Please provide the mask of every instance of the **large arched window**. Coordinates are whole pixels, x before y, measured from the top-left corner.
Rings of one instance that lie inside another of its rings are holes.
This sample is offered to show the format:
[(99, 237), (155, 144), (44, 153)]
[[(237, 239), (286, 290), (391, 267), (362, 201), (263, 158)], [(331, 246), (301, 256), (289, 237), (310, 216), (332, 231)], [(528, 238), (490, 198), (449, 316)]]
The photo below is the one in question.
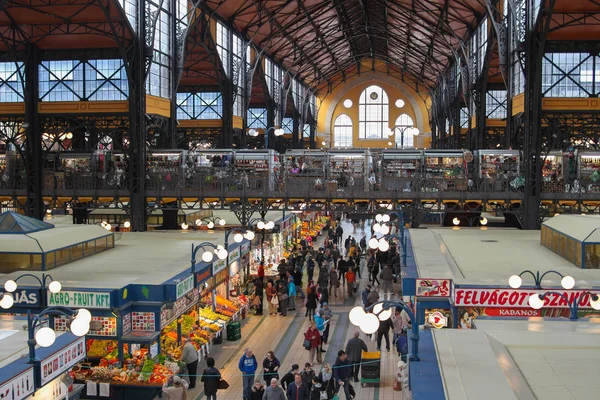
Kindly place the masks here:
[(395, 134), (396, 147), (405, 148), (414, 148), (414, 136), (408, 128), (415, 127), (412, 119), (408, 114), (402, 114), (396, 119), (395, 124), (394, 134)]
[(352, 147), (353, 126), (352, 121), (349, 116), (345, 114), (341, 114), (335, 119), (334, 124), (334, 128), (333, 132), (334, 136), (334, 147)]
[(387, 139), (389, 130), (389, 101), (386, 92), (379, 86), (373, 85), (366, 88), (361, 94), (359, 100), (359, 139)]

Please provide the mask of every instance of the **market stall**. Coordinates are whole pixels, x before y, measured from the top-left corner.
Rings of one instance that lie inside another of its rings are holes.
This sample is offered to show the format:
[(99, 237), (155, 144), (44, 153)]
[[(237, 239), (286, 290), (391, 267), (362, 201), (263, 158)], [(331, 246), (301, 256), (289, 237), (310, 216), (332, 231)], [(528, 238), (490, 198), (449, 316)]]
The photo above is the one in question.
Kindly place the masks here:
[(238, 190), (258, 190), (263, 189), (274, 190), (280, 178), (280, 166), (278, 153), (271, 149), (266, 150), (243, 150), (235, 151), (234, 156), (234, 170)]
[(423, 150), (383, 150), (381, 153), (381, 184), (384, 191), (413, 191), (413, 181), (421, 172)]
[(303, 150), (295, 149), (293, 150), (288, 150), (285, 154), (283, 167), (285, 176), (285, 182), (288, 193), (293, 192), (308, 192), (325, 190), (325, 181), (327, 178), (328, 154), (322, 150)]
[(586, 151), (578, 152), (578, 162), (579, 168), (577, 177), (580, 181), (580, 189), (588, 193), (600, 193), (600, 152)]
[(322, 212), (306, 212), (301, 214), (299, 218), (301, 222), (301, 225), (299, 237), (299, 241), (304, 240), (309, 245), (316, 241), (317, 239), (322, 233), (323, 228), (326, 226), (330, 217), (324, 216)]
[(339, 190), (354, 191), (359, 192), (369, 189), (368, 178), (372, 174), (373, 168), (371, 154), (369, 150), (329, 150), (329, 169), (328, 178), (326, 185), (326, 190)]
[(221, 190), (222, 185), (226, 184), (233, 171), (233, 151), (230, 149), (204, 149), (204, 150), (184, 152), (184, 160), (183, 164), (185, 180), (185, 187), (189, 188), (209, 190)]
[(14, 151), (10, 151), (6, 152), (0, 151), (0, 188), (16, 188), (17, 180), (21, 171), (23, 171), (21, 159)]
[(184, 175), (183, 170), (183, 150), (157, 150), (148, 152), (147, 161), (148, 186), (152, 189), (167, 190), (173, 190), (182, 185), (182, 179)]
[(424, 159), (422, 191), (428, 192), (449, 191), (462, 191), (467, 189), (467, 178), (464, 154), (463, 150), (435, 150), (429, 149), (424, 151)]
[(509, 184), (514, 180), (519, 177), (520, 171), (520, 152), (516, 150), (475, 150), (475, 156), (478, 168), (477, 176), (486, 185), (485, 189), (488, 191), (503, 191), (507, 190)]
[(542, 190), (546, 192), (564, 192), (566, 188), (566, 184), (571, 184), (576, 177), (577, 171), (576, 165), (577, 159), (574, 152), (551, 151), (543, 158), (542, 171)]

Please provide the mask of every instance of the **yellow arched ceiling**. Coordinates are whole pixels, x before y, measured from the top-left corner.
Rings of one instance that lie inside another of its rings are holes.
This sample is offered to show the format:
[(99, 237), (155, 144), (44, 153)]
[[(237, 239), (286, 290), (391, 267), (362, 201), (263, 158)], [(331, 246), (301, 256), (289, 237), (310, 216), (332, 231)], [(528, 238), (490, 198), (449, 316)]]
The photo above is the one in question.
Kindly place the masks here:
[[(344, 84), (337, 87), (330, 93), (325, 96), (319, 96), (317, 134), (317, 145), (321, 147), (330, 147), (330, 141), (333, 141), (333, 123), (340, 114), (347, 114), (353, 121), (353, 148), (383, 148), (388, 147), (389, 138), (378, 140), (372, 140), (358, 139), (358, 105), (360, 95), (364, 89), (372, 85), (378, 85), (385, 90), (389, 98), (390, 110), (389, 114), (390, 126), (393, 126), (399, 115), (406, 113), (411, 117), (421, 133), (415, 140), (415, 146), (421, 148), (430, 146), (431, 138), (431, 131), (428, 119), (428, 102), (423, 101), (422, 97), (428, 98), (425, 93), (419, 93), (404, 83), (387, 75), (376, 72), (367, 72), (353, 77)], [(405, 103), (404, 107), (398, 109), (394, 104), (397, 99), (402, 99)], [(347, 99), (352, 100), (353, 106), (349, 108), (343, 107), (343, 101)], [(322, 146), (324, 140), (326, 145)]]

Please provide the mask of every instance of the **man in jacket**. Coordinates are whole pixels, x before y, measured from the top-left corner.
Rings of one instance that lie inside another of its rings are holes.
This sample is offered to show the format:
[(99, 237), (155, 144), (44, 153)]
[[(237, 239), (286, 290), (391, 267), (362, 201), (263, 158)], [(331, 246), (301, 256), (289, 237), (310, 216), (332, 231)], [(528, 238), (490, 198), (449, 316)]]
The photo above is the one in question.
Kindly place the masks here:
[(393, 324), (390, 317), (388, 319), (384, 321), (380, 321), (379, 326), (377, 333), (377, 350), (379, 351), (381, 347), (382, 338), (385, 337), (387, 351), (389, 352), (390, 350), (389, 332), (390, 328), (393, 328)]
[(352, 368), (346, 354), (343, 349), (338, 352), (338, 356), (335, 362), (333, 367), (334, 375), (334, 379), (338, 387), (338, 391), (343, 387), (344, 392), (346, 400), (351, 400), (350, 389), (349, 390), (350, 382), (350, 378), (352, 374)]
[(251, 396), (251, 388), (254, 382), (255, 377), (255, 373), (258, 367), (258, 363), (251, 349), (247, 348), (246, 347), (244, 355), (240, 359), (238, 366), (243, 375), (243, 400), (250, 400)]
[(383, 299), (388, 292), (388, 300), (390, 300), (393, 294), (393, 272), (390, 264), (386, 264), (384, 268), (381, 273), (382, 283)]
[(323, 333), (323, 343), (327, 344), (329, 333), (329, 331), (330, 321), (333, 316), (333, 312), (332, 311), (328, 305), (328, 302), (323, 302), (322, 307), (320, 310), (320, 315), (322, 316), (325, 321), (325, 329)]
[(377, 291), (373, 288), (369, 293), (367, 296), (367, 304), (366, 306), (368, 307), (378, 302), (380, 297)]
[(182, 340), (183, 344), (181, 356), (181, 361), (185, 362), (187, 366), (188, 375), (190, 380), (189, 387), (191, 389), (195, 388), (196, 377), (198, 362), (198, 354), (193, 344), (189, 340), (189, 336), (183, 336)]
[(354, 382), (358, 382), (360, 380), (358, 379), (360, 368), (360, 364), (362, 356), (362, 351), (368, 351), (367, 345), (359, 336), (359, 331), (355, 331), (354, 337), (349, 340), (346, 346), (346, 353), (350, 363), (352, 364), (351, 369), (354, 381)]
[(371, 289), (371, 285), (366, 285), (364, 290), (363, 290), (361, 294), (362, 302), (364, 307), (367, 307), (368, 300), (368, 296), (370, 293)]
[(300, 373), (296, 373), (294, 377), (294, 382), (288, 386), (287, 391), (288, 400), (309, 400), (309, 390), (307, 386), (303, 382), (302, 377)]

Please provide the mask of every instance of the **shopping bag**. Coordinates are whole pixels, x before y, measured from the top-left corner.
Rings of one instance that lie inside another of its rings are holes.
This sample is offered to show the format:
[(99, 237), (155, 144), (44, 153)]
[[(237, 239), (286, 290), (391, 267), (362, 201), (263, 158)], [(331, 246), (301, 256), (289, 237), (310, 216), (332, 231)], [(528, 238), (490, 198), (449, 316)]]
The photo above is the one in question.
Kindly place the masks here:
[(395, 391), (402, 391), (402, 386), (400, 382), (396, 379), (394, 380), (393, 389)]
[(323, 360), (322, 362), (322, 352), (319, 350), (317, 350), (316, 357), (317, 363), (322, 364)]
[(332, 399), (333, 400), (340, 400), (339, 396), (337, 395), (339, 394), (335, 394)]
[(276, 296), (277, 295), (273, 296), (271, 300), (271, 304), (276, 305), (280, 304), (279, 303), (278, 297)]
[(354, 387), (349, 383), (348, 382), (349, 386), (349, 391), (350, 395), (354, 398), (356, 395), (356, 393)]
[(311, 343), (309, 339), (305, 339), (303, 343), (303, 347), (307, 350), (310, 350), (312, 347)]
[(229, 385), (225, 380), (221, 379), (218, 381), (217, 388), (220, 390), (224, 390), (229, 388)]

